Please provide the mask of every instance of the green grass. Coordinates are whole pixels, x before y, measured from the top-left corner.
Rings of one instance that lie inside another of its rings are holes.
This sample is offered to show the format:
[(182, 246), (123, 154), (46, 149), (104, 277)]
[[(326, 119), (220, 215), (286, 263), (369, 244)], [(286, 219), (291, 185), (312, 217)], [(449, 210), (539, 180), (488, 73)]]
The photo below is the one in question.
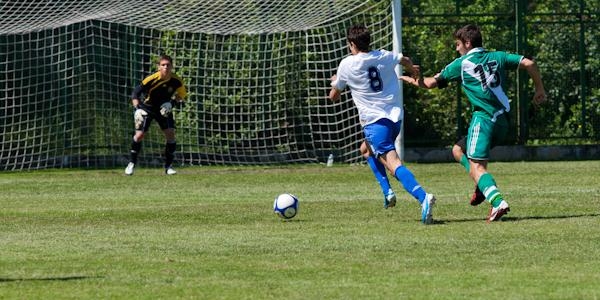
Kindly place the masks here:
[[(330, 169), (321, 165), (298, 165), (279, 167), (181, 167), (177, 176), (164, 176), (161, 169), (139, 168), (133, 177), (123, 176), (123, 170), (53, 170), (0, 173), (0, 299), (174, 299), (178, 298), (213, 299), (584, 299), (600, 299), (600, 161), (573, 162), (538, 162), (492, 163), (489, 168), (513, 209), (501, 223), (485, 224), (488, 203), (473, 208), (467, 203), (474, 185), (458, 164), (408, 164), (420, 183), (439, 198), (434, 213), (436, 223), (430, 226), (419, 224), (419, 205), (393, 180), (400, 201), (394, 209), (384, 210), (378, 185), (367, 166), (336, 165)], [(300, 214), (290, 221), (281, 221), (272, 212), (272, 200), (281, 192), (295, 193), (301, 200)]]

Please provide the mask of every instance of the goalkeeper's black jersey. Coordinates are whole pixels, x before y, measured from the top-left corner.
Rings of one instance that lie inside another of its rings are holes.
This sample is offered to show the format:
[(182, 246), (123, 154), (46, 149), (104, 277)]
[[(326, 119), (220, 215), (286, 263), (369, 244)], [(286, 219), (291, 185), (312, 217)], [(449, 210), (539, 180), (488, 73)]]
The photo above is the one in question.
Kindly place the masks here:
[[(143, 80), (139, 86), (135, 88), (132, 95), (132, 99), (140, 99), (144, 106), (152, 110), (156, 110), (159, 109), (161, 104), (171, 101), (172, 97), (176, 94), (181, 100), (186, 96), (187, 92), (181, 78), (174, 74), (171, 74), (171, 78), (168, 80), (162, 80), (160, 77), (160, 72), (156, 72)], [(146, 96), (142, 101), (141, 99), (142, 93)]]

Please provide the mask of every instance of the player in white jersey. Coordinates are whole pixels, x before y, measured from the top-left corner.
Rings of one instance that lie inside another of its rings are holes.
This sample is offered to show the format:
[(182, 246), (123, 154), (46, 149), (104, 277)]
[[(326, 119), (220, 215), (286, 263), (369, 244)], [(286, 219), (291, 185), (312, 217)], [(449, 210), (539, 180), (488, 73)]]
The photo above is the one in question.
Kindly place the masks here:
[[(397, 154), (395, 147), (395, 140), (400, 131), (403, 114), (400, 98), (399, 81), (394, 68), (400, 63), (417, 78), (418, 70), (414, 68), (411, 60), (400, 53), (395, 53), (384, 50), (370, 50), (370, 33), (364, 25), (354, 25), (348, 29), (347, 38), (348, 45), (351, 55), (342, 60), (337, 71), (331, 78), (331, 87), (329, 98), (333, 101), (338, 101), (342, 92), (346, 87), (350, 88), (353, 100), (358, 110), (360, 122), (367, 142), (371, 151), (378, 161), (386, 167), (412, 196), (418, 200), (421, 205), (421, 221), (426, 224), (432, 223), (432, 209), (436, 198), (431, 194), (426, 193), (416, 180), (412, 172), (405, 167)], [(396, 203), (396, 198), (386, 203), (385, 207), (394, 207)]]

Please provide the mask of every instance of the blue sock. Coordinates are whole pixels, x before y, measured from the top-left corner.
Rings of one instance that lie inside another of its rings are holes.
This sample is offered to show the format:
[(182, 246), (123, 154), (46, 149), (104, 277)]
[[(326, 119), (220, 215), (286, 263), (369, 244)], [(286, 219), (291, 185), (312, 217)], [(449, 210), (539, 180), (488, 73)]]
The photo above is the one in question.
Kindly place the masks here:
[(426, 196), (426, 193), (423, 188), (419, 185), (414, 176), (410, 170), (404, 166), (399, 166), (395, 171), (395, 176), (402, 184), (405, 190), (408, 192), (421, 203), (422, 203)]
[(384, 196), (386, 196), (388, 192), (391, 187), (390, 186), (385, 167), (380, 161), (373, 156), (369, 156), (367, 159), (367, 162), (376, 178), (382, 190)]

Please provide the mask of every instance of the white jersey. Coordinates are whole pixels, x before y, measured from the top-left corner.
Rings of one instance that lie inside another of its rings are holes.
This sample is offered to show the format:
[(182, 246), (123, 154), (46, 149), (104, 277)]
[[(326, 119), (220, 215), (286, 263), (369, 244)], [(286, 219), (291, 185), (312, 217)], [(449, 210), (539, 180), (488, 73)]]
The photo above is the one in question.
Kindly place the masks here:
[(346, 87), (350, 88), (353, 100), (358, 110), (361, 125), (364, 126), (375, 122), (380, 119), (385, 118), (389, 119), (394, 122), (402, 121), (403, 114), (400, 97), (399, 82), (395, 69), (402, 57), (402, 53), (395, 53), (384, 50), (374, 50), (367, 53), (360, 53), (346, 57), (341, 61), (336, 74), (337, 78), (331, 85), (338, 90), (343, 91)]

